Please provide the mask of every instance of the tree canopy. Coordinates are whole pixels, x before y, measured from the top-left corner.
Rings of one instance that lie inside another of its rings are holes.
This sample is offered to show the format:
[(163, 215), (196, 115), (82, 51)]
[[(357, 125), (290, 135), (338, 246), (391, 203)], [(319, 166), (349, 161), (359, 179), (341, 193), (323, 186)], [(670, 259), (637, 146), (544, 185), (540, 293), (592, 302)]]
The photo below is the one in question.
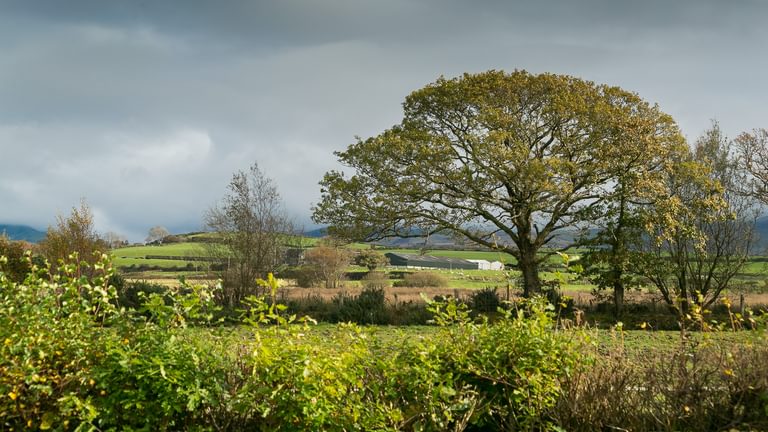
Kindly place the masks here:
[(145, 240), (147, 243), (162, 242), (164, 238), (170, 235), (170, 233), (165, 227), (161, 226), (154, 226), (148, 230), (148, 235)]
[[(321, 182), (321, 201), (312, 209), (315, 222), (330, 224), (329, 233), (340, 237), (361, 240), (449, 231), (490, 248), (507, 252), (517, 258), (526, 296), (540, 291), (539, 264), (552, 252), (542, 253), (565, 228), (576, 227), (595, 219), (632, 160), (639, 166), (658, 167), (665, 155), (683, 151), (685, 144), (673, 119), (632, 92), (563, 75), (491, 71), (451, 79), (441, 78), (405, 98), (403, 122), (374, 137), (359, 140), (337, 155), (341, 163), (355, 171), (350, 177), (341, 171), (329, 171)], [(649, 182), (655, 169), (634, 169), (633, 183)]]

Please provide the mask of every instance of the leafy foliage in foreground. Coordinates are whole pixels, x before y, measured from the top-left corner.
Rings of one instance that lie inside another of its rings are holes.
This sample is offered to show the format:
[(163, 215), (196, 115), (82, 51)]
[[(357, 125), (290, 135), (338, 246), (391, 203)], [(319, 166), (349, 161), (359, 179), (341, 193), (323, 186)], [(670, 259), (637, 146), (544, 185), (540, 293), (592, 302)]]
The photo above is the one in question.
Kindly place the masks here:
[[(276, 280), (261, 281), (272, 291), (270, 296), (249, 299), (244, 321), (249, 326), (248, 335), (233, 347), (225, 328), (201, 329), (213, 315), (213, 294), (207, 287), (184, 285), (176, 292), (150, 294), (144, 301), (143, 316), (115, 307), (116, 290), (109, 283), (111, 272), (106, 256), (92, 268), (74, 256), (51, 278), (49, 269), (35, 267), (23, 283), (16, 283), (0, 273), (0, 422), (3, 428), (106, 430), (121, 428), (251, 430), (434, 430), (471, 425), (539, 424), (543, 410), (555, 404), (559, 377), (567, 373), (578, 356), (561, 334), (551, 331), (554, 321), (538, 302), (504, 316), (495, 324), (472, 322), (464, 307), (452, 301), (431, 305), (441, 329), (434, 338), (408, 341), (396, 349), (375, 339), (369, 332), (352, 324), (341, 325), (326, 341), (275, 303)], [(199, 327), (187, 328), (192, 321)]]
[[(247, 297), (241, 328), (222, 327), (210, 321), (215, 314), (213, 288), (184, 284), (178, 289), (144, 295), (142, 313), (126, 311), (115, 306), (117, 294), (110, 284), (112, 273), (106, 256), (91, 267), (73, 257), (52, 276), (47, 268), (34, 267), (21, 284), (0, 273), (0, 429), (83, 430), (421, 430), (558, 430), (562, 425), (575, 430), (588, 430), (590, 424), (615, 425), (617, 409), (583, 411), (581, 403), (591, 397), (603, 404), (614, 401), (588, 390), (602, 383), (611, 399), (625, 393), (629, 385), (641, 386), (642, 379), (667, 370), (652, 363), (642, 376), (622, 362), (592, 362), (582, 353), (577, 333), (557, 331), (550, 307), (537, 300), (503, 311), (494, 323), (472, 319), (465, 305), (451, 300), (428, 303), (438, 329), (427, 338), (406, 338), (398, 345), (377, 338), (365, 328), (345, 323), (331, 332), (314, 331), (309, 320), (286, 314), (286, 307), (277, 303), (277, 282), (271, 277), (259, 283), (269, 292), (263, 297)], [(747, 425), (760, 426), (751, 413), (765, 413), (768, 388), (764, 373), (746, 363), (764, 355), (765, 349), (744, 353), (721, 363), (701, 363), (696, 346), (670, 363), (682, 372), (661, 401), (641, 391), (614, 403), (644, 406), (625, 426), (638, 424), (681, 429), (705, 424), (716, 425), (723, 412), (732, 412)], [(682, 421), (692, 406), (673, 407), (694, 392), (712, 403), (696, 411), (697, 423)], [(728, 385), (711, 387), (712, 370), (734, 378), (717, 381)], [(649, 384), (666, 389), (660, 377)]]

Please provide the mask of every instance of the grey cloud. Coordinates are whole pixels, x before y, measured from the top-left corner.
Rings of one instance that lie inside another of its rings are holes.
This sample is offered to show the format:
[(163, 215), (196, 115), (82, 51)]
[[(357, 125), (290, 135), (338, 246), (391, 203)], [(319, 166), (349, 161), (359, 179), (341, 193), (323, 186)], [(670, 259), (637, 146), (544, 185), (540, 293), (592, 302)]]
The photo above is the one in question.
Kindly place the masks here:
[(279, 186), (287, 207), (300, 224), (308, 224), (309, 206), (319, 195), (317, 183), (325, 171), (338, 168), (331, 152), (345, 148), (356, 136), (371, 136), (399, 121), (403, 97), (438, 77), (494, 69), (565, 73), (634, 90), (674, 116), (688, 135), (695, 138), (715, 116), (729, 135), (756, 127), (765, 127), (768, 59), (762, 53), (768, 37), (764, 21), (768, 3), (756, 1), (618, 1), (614, 0), (554, 1), (368, 0), (205, 1), (199, 0), (130, 2), (90, 0), (36, 2), (9, 0), (0, 5), (0, 176), (0, 222), (27, 222), (42, 228), (85, 196), (99, 214), (100, 229), (122, 231), (140, 240), (147, 228), (159, 224), (178, 229), (199, 229), (201, 213), (222, 196), (231, 173), (257, 160)]
[(622, 28), (652, 30), (695, 26), (715, 29), (738, 24), (741, 31), (749, 31), (745, 23), (758, 24), (768, 7), (764, 2), (739, 0), (725, 3), (717, 0), (651, 0), (642, 2), (627, 0), (593, 0), (579, 1), (545, 0), (533, 2), (501, 0), (468, 2), (457, 0), (395, 0), (384, 2), (376, 0), (338, 0), (316, 1), (299, 0), (259, 1), (241, 0), (214, 2), (203, 0), (124, 2), (105, 2), (98, 0), (80, 0), (64, 2), (34, 2), (17, 0), (6, 2), (6, 9), (17, 16), (57, 23), (64, 22), (77, 23), (100, 22), (114, 27), (144, 25), (181, 35), (190, 40), (205, 44), (221, 41), (250, 48), (322, 44), (350, 40), (382, 41), (386, 42), (444, 38), (450, 35), (476, 34), (490, 28), (506, 27), (508, 31), (518, 27), (538, 30), (537, 36), (574, 31), (590, 31), (596, 28)]

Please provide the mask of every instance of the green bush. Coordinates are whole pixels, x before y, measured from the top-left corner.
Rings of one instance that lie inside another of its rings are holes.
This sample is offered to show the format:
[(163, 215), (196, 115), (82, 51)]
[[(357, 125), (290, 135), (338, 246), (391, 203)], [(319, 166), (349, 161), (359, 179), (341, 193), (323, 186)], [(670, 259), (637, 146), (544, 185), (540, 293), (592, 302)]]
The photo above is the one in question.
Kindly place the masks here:
[[(0, 429), (47, 429), (57, 425), (65, 425), (95, 411), (88, 400), (99, 396), (94, 387), (94, 367), (104, 356), (103, 348), (113, 333), (104, 329), (116, 325), (118, 313), (113, 305), (114, 289), (108, 285), (108, 258), (103, 255), (93, 271), (75, 255), (59, 267), (57, 272), (51, 276), (47, 267), (32, 266), (23, 283), (15, 282), (0, 272), (0, 348)], [(79, 277), (80, 274), (93, 274), (92, 278)]]
[(144, 281), (125, 281), (115, 286), (118, 294), (118, 306), (138, 310), (143, 304), (145, 300), (153, 294), (158, 294), (164, 297), (168, 291), (168, 287), (161, 284)]
[(439, 274), (430, 272), (417, 272), (415, 273), (408, 273), (404, 275), (404, 280), (395, 283), (395, 286), (404, 287), (422, 288), (427, 287), (448, 287), (448, 280), (443, 276)]
[(432, 316), (423, 302), (391, 302), (385, 301), (382, 289), (366, 288), (360, 295), (352, 295), (348, 293), (341, 293), (328, 300), (318, 295), (311, 295), (286, 300), (286, 313), (294, 314), (298, 316), (309, 316), (321, 322), (329, 323), (350, 322), (361, 324), (397, 325), (425, 325)]
[(506, 312), (494, 325), (485, 320), (479, 323), (473, 322), (465, 305), (450, 299), (446, 302), (431, 302), (436, 324), (442, 326), (438, 334), (401, 351), (396, 363), (407, 366), (400, 369), (400, 377), (405, 385), (401, 391), (404, 399), (414, 404), (405, 410), (406, 417), (411, 419), (410, 428), (432, 430), (541, 430), (553, 426), (546, 412), (555, 405), (561, 390), (560, 382), (579, 361), (580, 356), (568, 337), (555, 331), (551, 307), (537, 301), (525, 304), (522, 308)]
[(0, 429), (73, 429), (79, 425), (87, 429), (134, 428), (183, 429), (199, 420), (196, 411), (221, 390), (214, 376), (223, 375), (220, 363), (207, 360), (217, 352), (190, 343), (182, 329), (187, 321), (198, 322), (210, 316), (208, 303), (212, 297), (203, 287), (184, 287), (171, 295), (170, 302), (158, 294), (151, 294), (144, 305), (151, 319), (137, 320), (135, 315), (116, 308), (117, 292), (110, 282), (113, 278), (108, 257), (104, 256), (91, 267), (74, 255), (49, 276), (49, 268), (33, 267), (24, 283), (17, 283), (0, 274), (0, 378)]
[(386, 266), (389, 262), (386, 256), (380, 252), (370, 249), (360, 251), (355, 255), (354, 260), (355, 265), (366, 267), (369, 271), (373, 271), (380, 267)]
[(338, 306), (337, 317), (336, 322), (353, 322), (359, 324), (388, 324), (389, 320), (385, 295), (383, 289), (366, 288), (362, 290), (360, 294), (352, 296), (341, 294), (334, 297), (333, 303)]
[(296, 284), (300, 287), (305, 288), (309, 288), (317, 285), (320, 281), (316, 271), (310, 266), (301, 266), (291, 271), (286, 277), (292, 277), (296, 279)]
[(22, 282), (31, 269), (33, 261), (32, 262), (31, 253), (25, 252), (25, 243), (18, 241), (12, 241), (4, 235), (0, 233), (0, 256), (6, 258), (0, 262), (0, 272), (6, 273), (6, 277), (16, 282)]

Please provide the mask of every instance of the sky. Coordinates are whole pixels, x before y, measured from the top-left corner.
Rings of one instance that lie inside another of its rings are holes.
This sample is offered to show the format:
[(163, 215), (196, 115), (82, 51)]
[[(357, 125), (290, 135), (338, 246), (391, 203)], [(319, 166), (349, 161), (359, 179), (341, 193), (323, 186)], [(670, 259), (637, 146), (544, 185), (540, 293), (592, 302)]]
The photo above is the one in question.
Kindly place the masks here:
[(102, 232), (113, 231), (140, 242), (152, 226), (161, 225), (176, 233), (201, 230), (203, 213), (222, 199), (232, 174), (257, 162), (265, 174), (274, 180), (296, 225), (311, 230), (311, 205), (320, 199), (319, 181), (327, 170), (341, 169), (333, 153), (355, 142), (355, 137), (371, 137), (400, 122), (404, 97), (441, 76), (450, 77), (492, 69), (567, 74), (633, 91), (673, 116), (691, 142), (716, 119), (729, 138), (756, 128), (768, 128), (768, 25), (768, 2), (757, 0), (544, 0), (532, 1), (472, 0), (233, 0), (229, 1), (177, 0), (114, 1), (92, 0), (0, 0), (0, 223), (25, 224), (43, 230), (84, 198), (94, 213), (96, 228)]

